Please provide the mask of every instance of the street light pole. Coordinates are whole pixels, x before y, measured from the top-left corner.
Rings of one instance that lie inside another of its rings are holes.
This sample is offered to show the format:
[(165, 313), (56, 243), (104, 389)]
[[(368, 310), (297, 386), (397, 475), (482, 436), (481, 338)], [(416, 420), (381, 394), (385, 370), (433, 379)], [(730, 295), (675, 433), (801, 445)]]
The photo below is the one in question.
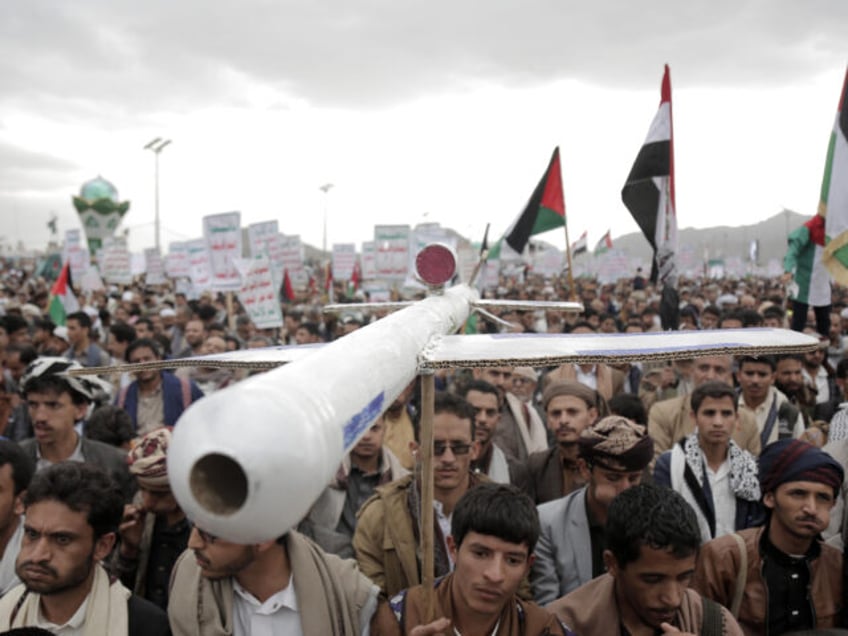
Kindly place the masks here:
[(331, 183), (326, 183), (318, 188), (324, 193), (323, 222), (323, 236), (322, 251), (326, 256), (327, 250), (327, 222), (328, 200), (328, 192), (335, 186)]
[(155, 218), (154, 222), (155, 228), (155, 246), (157, 251), (161, 254), (160, 243), (160, 221), (159, 198), (159, 155), (165, 147), (172, 143), (171, 139), (164, 140), (160, 137), (157, 137), (144, 146), (144, 149), (154, 152), (155, 158), (154, 204), (155, 206)]

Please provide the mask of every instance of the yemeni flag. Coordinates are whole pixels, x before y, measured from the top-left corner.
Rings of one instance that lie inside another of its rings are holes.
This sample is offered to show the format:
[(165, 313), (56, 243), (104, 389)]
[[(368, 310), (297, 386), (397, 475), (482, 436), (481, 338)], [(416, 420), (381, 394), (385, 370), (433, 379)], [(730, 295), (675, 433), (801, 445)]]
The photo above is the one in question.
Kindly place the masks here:
[(822, 262), (836, 281), (841, 284), (848, 284), (848, 68), (846, 71), (833, 130), (829, 142), (825, 170), (821, 190), (818, 215), (825, 217), (825, 231), (827, 244), (823, 251)]
[(287, 269), (284, 270), (283, 285), (283, 294), (285, 302), (293, 302), (295, 299), (295, 294), (291, 280)]
[(66, 323), (66, 316), (79, 310), (80, 306), (73, 290), (72, 280), (70, 267), (68, 262), (65, 262), (57, 279), (51, 289), (51, 293), (48, 311), (51, 320), (58, 326), (64, 326)]
[(613, 243), (611, 237), (611, 230), (608, 230), (601, 238), (596, 245), (594, 249), (594, 254), (597, 255), (604, 254), (613, 247)]
[(578, 240), (571, 244), (571, 250), (572, 256), (587, 252), (588, 248), (588, 240), (587, 231), (584, 231)]
[[(523, 252), (531, 236), (539, 234), (565, 225), (565, 208), (559, 152), (559, 148), (555, 147), (547, 168), (522, 212), (515, 220), (505, 234), (501, 242), (505, 242), (510, 248), (518, 254)], [(498, 257), (501, 245), (498, 245), (489, 252), (492, 258)]]
[(677, 238), (677, 222), (675, 205), (673, 135), (671, 88), (669, 66), (665, 65), (661, 88), (661, 102), (650, 128), (646, 139), (633, 165), (621, 193), (623, 202), (637, 223), (653, 249), (654, 255), (651, 276), (652, 282), (660, 282), (663, 287), (660, 312), (663, 329), (677, 329), (679, 325), (679, 301), (676, 289), (678, 276), (676, 264)]

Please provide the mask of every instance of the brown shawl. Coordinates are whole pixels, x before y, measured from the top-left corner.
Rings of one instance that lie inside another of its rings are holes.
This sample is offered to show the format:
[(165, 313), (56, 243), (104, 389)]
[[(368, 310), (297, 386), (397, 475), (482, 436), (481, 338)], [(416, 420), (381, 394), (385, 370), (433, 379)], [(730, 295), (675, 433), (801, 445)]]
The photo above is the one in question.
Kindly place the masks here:
[[(566, 633), (555, 616), (533, 603), (523, 601), (515, 596), (505, 604), (500, 616), (496, 636), (560, 636)], [(422, 585), (407, 589), (401, 620), (403, 634), (409, 634), (413, 628), (421, 624), (423, 620), (424, 595)], [(455, 612), (453, 602), (453, 590), (454, 573), (438, 580), (435, 592), (435, 616), (453, 619)], [(395, 598), (391, 604), (395, 609)]]
[[(333, 636), (344, 636), (361, 633), (363, 626), (368, 625), (377, 605), (377, 588), (358, 569), (355, 562), (324, 553), (315, 544), (296, 532), (290, 531), (286, 537), (286, 548), (288, 552), (303, 633)], [(177, 562), (172, 580), (168, 613), (174, 636), (230, 636), (233, 632), (233, 586), (231, 578), (212, 580), (203, 577), (191, 550), (187, 550)]]

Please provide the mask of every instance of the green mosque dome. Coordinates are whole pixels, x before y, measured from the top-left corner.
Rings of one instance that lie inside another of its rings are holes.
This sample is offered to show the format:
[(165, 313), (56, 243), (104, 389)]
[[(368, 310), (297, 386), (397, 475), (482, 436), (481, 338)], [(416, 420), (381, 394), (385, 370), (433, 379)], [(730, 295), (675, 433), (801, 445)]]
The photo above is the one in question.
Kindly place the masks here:
[(82, 185), (79, 197), (85, 200), (91, 202), (101, 199), (108, 199), (118, 204), (118, 192), (116, 188), (112, 183), (98, 175), (95, 179), (90, 180)]

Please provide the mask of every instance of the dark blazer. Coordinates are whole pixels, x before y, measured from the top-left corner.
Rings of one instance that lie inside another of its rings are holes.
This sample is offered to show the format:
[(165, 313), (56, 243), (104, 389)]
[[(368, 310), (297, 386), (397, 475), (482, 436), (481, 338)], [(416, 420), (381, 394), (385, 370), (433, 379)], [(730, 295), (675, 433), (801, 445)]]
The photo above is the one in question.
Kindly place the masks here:
[(530, 474), (530, 485), (535, 503), (539, 504), (561, 498), (563, 494), (563, 486), (562, 465), (558, 452), (558, 448), (555, 444), (550, 450), (534, 453), (528, 458), (528, 470)]
[(128, 600), (128, 621), (129, 625), (128, 636), (171, 636), (171, 631), (167, 614), (153, 603), (133, 594)]
[(547, 450), (531, 454), (527, 461), (527, 466), (529, 474), (528, 486), (526, 490), (534, 500), (537, 505), (558, 499), (582, 487), (585, 483), (578, 473), (574, 473), (572, 488), (568, 492), (564, 492), (563, 465), (560, 457), (559, 446), (555, 445)]
[[(126, 453), (122, 450), (107, 444), (83, 437), (81, 448), (82, 455), (86, 462), (100, 467), (110, 474), (119, 486), (127, 503), (131, 502), (137, 488), (135, 481), (129, 471), (126, 459)], [(37, 441), (34, 437), (19, 442), (20, 446), (27, 452), (34, 462), (37, 462)]]

